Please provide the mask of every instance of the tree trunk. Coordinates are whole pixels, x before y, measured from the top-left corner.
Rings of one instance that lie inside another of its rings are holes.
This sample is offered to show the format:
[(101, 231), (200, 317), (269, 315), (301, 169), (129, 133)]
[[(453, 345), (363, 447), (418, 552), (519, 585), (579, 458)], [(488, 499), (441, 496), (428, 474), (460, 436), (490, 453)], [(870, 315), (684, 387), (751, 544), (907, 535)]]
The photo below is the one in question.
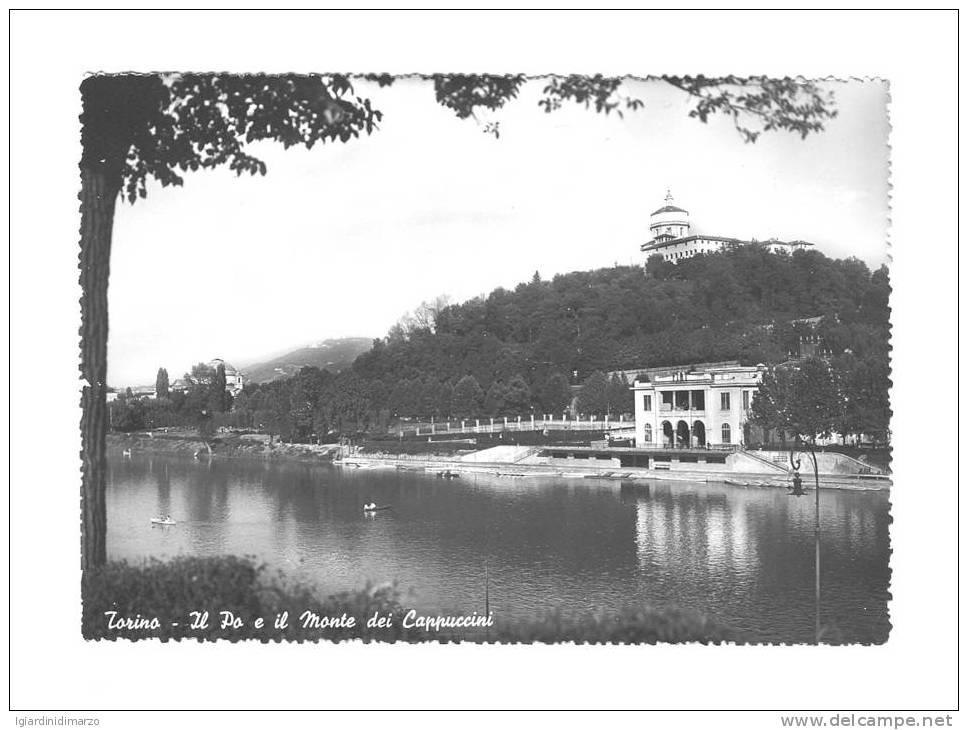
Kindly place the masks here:
[(119, 188), (105, 173), (81, 168), (81, 235), (79, 264), (81, 291), (80, 368), (83, 381), (81, 431), (82, 440), (81, 545), (82, 569), (86, 571), (106, 563), (106, 509), (105, 505), (106, 435), (108, 428), (108, 414), (106, 402), (107, 367), (108, 305), (107, 295), (113, 220)]

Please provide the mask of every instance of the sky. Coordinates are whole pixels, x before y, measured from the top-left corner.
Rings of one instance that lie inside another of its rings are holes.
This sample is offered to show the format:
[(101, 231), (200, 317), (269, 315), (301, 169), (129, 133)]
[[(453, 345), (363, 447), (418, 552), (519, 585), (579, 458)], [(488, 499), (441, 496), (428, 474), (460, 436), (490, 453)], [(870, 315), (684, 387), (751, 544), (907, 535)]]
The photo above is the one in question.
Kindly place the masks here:
[[(649, 240), (649, 214), (663, 204), (667, 189), (690, 214), (693, 233), (756, 239), (808, 240), (829, 257), (859, 257), (874, 269), (889, 260), (888, 91), (882, 82), (831, 82), (839, 114), (821, 133), (805, 139), (787, 132), (766, 133), (754, 144), (745, 143), (727, 119), (715, 117), (705, 124), (688, 117), (689, 99), (662, 81), (629, 81), (626, 91), (646, 104), (621, 119), (570, 106), (548, 115), (536, 105), (543, 82), (532, 80), (508, 106), (479, 120), (461, 120), (435, 103), (431, 82), (403, 78), (387, 88), (356, 84), (385, 115), (375, 134), (343, 144), (323, 144), (310, 151), (263, 142), (251, 149), (269, 167), (266, 176), (239, 178), (226, 169), (189, 173), (182, 187), (165, 189), (149, 182), (147, 199), (118, 205), (113, 240), (110, 288), (109, 383), (116, 386), (151, 384), (160, 366), (175, 379), (197, 362), (220, 357), (240, 366), (326, 338), (381, 336), (408, 311), (442, 293), (458, 302), (530, 279), (536, 270), (544, 278), (571, 271), (645, 263), (639, 245)], [(485, 121), (500, 121), (500, 138), (483, 132)]]

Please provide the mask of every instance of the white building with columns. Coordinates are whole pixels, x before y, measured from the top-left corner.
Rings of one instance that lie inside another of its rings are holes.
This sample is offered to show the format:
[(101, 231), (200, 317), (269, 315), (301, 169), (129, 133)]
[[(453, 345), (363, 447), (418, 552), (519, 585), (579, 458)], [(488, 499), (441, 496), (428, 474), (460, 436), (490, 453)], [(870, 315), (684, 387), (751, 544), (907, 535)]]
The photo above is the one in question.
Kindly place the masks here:
[(700, 254), (711, 253), (742, 245), (761, 245), (773, 252), (791, 254), (795, 251), (808, 249), (814, 245), (805, 241), (786, 242), (775, 239), (759, 242), (719, 236), (692, 234), (688, 211), (673, 204), (672, 194), (667, 191), (664, 205), (651, 214), (649, 228), (652, 239), (640, 247), (646, 258), (658, 253), (665, 260), (673, 263)]
[(766, 366), (741, 366), (737, 364), (699, 364), (677, 368), (665, 368), (642, 371), (632, 386), (634, 397), (636, 447), (706, 448), (740, 446), (746, 443), (750, 405), (761, 380)]

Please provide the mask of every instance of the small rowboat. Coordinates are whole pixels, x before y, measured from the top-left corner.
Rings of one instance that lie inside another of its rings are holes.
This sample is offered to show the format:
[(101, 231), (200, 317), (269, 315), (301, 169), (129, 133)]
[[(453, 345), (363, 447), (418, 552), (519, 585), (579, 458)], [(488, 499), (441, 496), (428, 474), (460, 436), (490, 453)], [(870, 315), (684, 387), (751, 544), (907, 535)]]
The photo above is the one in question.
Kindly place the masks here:
[(382, 506), (363, 506), (363, 512), (370, 513), (378, 511), (387, 510), (391, 509), (392, 507), (388, 505)]
[(151, 524), (154, 524), (172, 526), (176, 524), (176, 521), (170, 518), (155, 517), (150, 519)]

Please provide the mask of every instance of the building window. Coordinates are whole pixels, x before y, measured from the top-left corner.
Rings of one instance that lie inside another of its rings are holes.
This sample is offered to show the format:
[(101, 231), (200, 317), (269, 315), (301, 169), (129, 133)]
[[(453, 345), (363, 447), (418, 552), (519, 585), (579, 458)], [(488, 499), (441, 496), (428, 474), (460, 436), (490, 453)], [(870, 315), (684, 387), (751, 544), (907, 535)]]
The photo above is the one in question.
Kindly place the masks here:
[(652, 443), (652, 428), (651, 424), (645, 424), (644, 426), (643, 441), (647, 443)]
[(749, 410), (750, 406), (750, 391), (746, 389), (743, 393), (743, 410)]
[(727, 411), (731, 409), (730, 398), (730, 392), (722, 392), (721, 395), (721, 410)]
[(729, 423), (724, 423), (721, 428), (722, 436), (722, 444), (731, 444), (731, 429)]
[(652, 396), (649, 394), (643, 396), (643, 407), (645, 411), (652, 411)]

